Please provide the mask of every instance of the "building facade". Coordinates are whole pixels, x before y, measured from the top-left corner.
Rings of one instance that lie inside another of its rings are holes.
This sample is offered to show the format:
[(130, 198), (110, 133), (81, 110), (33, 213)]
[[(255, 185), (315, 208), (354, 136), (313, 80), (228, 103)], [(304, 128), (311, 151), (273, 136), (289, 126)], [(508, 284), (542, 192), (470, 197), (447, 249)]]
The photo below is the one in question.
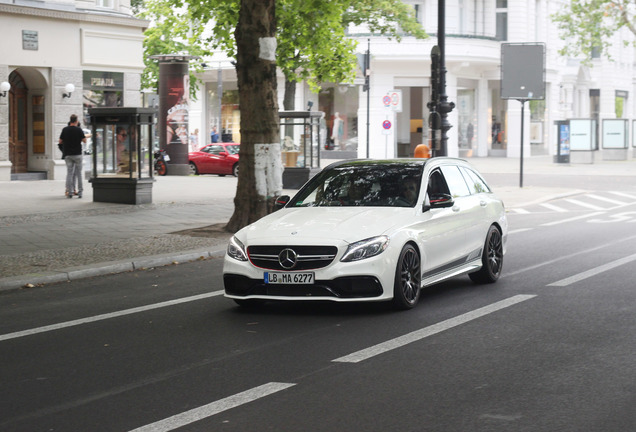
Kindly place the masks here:
[(41, 178), (46, 179), (64, 178), (66, 169), (57, 145), (61, 129), (66, 126), (71, 114), (79, 115), (83, 127), (87, 127), (86, 108), (93, 106), (141, 106), (140, 77), (143, 70), (143, 33), (149, 22), (133, 18), (129, 0), (23, 0), (19, 2), (0, 0), (0, 26), (4, 35), (0, 40), (0, 84), (11, 88), (0, 99), (0, 180)]
[[(635, 50), (622, 41), (633, 41), (635, 36), (625, 28), (615, 35), (610, 60), (597, 55), (588, 67), (579, 60), (561, 56), (558, 52), (564, 44), (551, 18), (566, 2), (560, 1), (536, 0), (532, 2), (517, 0), (446, 0), (446, 94), (456, 106), (448, 117), (452, 127), (448, 133), (448, 155), (464, 157), (520, 157), (523, 133), (524, 155), (556, 155), (559, 141), (556, 122), (572, 119), (588, 119), (596, 127), (590, 152), (572, 153), (573, 161), (590, 162), (594, 157), (615, 159), (632, 158), (636, 149), (633, 142)], [(365, 27), (349, 28), (349, 36), (359, 41), (358, 52), (363, 54), (370, 45), (371, 63), (370, 93), (363, 92), (361, 70), (355, 83), (326, 83), (319, 94), (312, 93), (305, 84), (297, 84), (296, 109), (305, 110), (309, 103), (325, 113), (326, 146), (347, 156), (354, 150), (356, 156), (374, 158), (412, 156), (416, 146), (430, 140), (428, 103), (430, 99), (431, 51), (436, 44), (438, 2), (426, 0), (404, 0), (415, 9), (417, 17), (431, 36), (427, 41), (406, 37), (400, 42), (371, 34)], [(240, 137), (235, 75), (231, 63), (221, 57), (202, 75), (204, 86), (192, 111), (191, 128), (198, 128), (208, 140), (212, 125), (224, 130), (227, 138), (236, 141)], [(516, 100), (501, 99), (501, 43), (537, 43), (545, 45), (545, 99), (525, 102), (523, 132), (521, 128), (522, 103)], [(605, 148), (603, 124), (610, 119), (623, 119), (628, 128), (624, 149)], [(279, 79), (279, 103), (282, 107), (284, 81), (282, 75)], [(387, 96), (398, 104), (385, 104)], [(329, 157), (329, 152), (322, 151), (323, 157)]]

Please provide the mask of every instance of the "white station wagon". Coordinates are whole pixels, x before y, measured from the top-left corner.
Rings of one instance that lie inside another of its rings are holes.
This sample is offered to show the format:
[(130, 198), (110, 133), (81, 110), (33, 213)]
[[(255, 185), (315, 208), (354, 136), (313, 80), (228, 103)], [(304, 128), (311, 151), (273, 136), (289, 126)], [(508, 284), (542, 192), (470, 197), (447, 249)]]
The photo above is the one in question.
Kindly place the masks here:
[(429, 159), (353, 160), (331, 164), (306, 183), (293, 198), (285, 196), (278, 199), (279, 210), (238, 231), (230, 241), (225, 258), (223, 272), (225, 295), (243, 306), (255, 306), (267, 301), (333, 301), (337, 302), (392, 301), (397, 308), (408, 309), (416, 305), (422, 288), (459, 275), (467, 275), (476, 283), (495, 283), (501, 274), (508, 227), (503, 203), (492, 192), (480, 174), (466, 161), (446, 157)]

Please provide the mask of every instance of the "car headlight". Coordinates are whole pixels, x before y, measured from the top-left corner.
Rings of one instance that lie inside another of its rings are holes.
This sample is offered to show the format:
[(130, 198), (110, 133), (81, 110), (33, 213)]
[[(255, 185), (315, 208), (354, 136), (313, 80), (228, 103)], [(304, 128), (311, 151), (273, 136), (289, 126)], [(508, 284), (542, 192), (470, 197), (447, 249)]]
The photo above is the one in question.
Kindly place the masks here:
[(230, 241), (228, 245), (227, 252), (228, 255), (233, 258), (240, 261), (248, 261), (248, 260), (244, 245), (234, 235)]
[(348, 262), (360, 260), (375, 256), (383, 252), (387, 247), (389, 243), (389, 237), (385, 236), (379, 236), (360, 241), (350, 244), (347, 250), (341, 259), (342, 262)]

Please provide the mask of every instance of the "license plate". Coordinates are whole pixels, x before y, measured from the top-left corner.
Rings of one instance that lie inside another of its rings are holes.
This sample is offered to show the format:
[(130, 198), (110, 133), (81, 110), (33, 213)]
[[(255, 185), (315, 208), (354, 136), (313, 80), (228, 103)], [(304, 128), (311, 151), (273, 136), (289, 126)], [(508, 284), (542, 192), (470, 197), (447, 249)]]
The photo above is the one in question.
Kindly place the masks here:
[(264, 284), (314, 284), (314, 272), (309, 272), (300, 273), (298, 272), (294, 273), (290, 272), (264, 272)]
[(166, 162), (170, 161), (170, 157), (166, 154), (165, 156), (164, 154), (164, 159)]

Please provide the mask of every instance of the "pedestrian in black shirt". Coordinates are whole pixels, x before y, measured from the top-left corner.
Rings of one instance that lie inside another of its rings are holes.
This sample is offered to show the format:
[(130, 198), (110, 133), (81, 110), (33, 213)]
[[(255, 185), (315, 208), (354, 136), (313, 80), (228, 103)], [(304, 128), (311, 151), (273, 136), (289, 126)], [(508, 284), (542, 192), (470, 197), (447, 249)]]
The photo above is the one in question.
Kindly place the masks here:
[(81, 175), (82, 171), (82, 143), (86, 143), (86, 138), (82, 129), (80, 128), (77, 115), (73, 114), (70, 118), (70, 124), (61, 131), (59, 142), (62, 146), (63, 155), (67, 166), (66, 189), (68, 198), (72, 198), (74, 186), (74, 177), (77, 171), (78, 187), (78, 198), (82, 198), (83, 188)]

